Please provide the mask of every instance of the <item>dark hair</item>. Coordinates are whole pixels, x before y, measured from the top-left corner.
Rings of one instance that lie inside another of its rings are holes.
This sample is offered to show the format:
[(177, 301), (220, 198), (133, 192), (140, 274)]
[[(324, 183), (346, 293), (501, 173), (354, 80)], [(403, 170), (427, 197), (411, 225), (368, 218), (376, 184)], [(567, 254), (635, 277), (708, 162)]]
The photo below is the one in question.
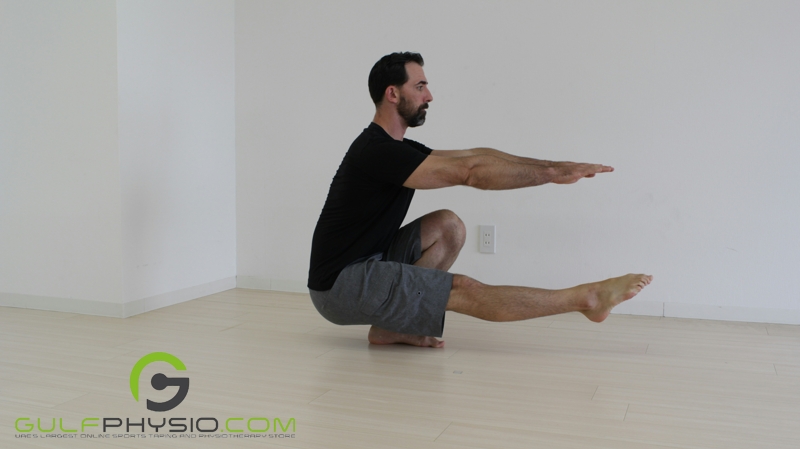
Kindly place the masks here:
[(424, 65), (423, 57), (418, 53), (405, 52), (401, 53), (392, 53), (381, 58), (373, 67), (369, 75), (368, 83), (370, 95), (373, 101), (376, 105), (380, 104), (388, 86), (400, 86), (404, 84), (408, 81), (408, 75), (405, 66), (407, 62), (414, 62), (422, 66)]

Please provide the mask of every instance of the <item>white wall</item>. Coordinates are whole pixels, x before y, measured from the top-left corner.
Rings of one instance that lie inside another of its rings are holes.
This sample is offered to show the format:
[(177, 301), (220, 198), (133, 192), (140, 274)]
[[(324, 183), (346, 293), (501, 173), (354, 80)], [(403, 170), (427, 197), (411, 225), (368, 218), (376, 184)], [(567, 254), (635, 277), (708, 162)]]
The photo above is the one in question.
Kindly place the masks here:
[(3, 0), (0, 4), (0, 304), (48, 307), (62, 300), (76, 300), (80, 309), (122, 303), (122, 266), (120, 176), (117, 136), (116, 15), (114, 2), (80, 1), (64, 2)]
[[(469, 231), (467, 244), (453, 270), (492, 283), (559, 288), (630, 272), (653, 273), (656, 281), (619, 311), (657, 315), (800, 323), (796, 268), (800, 265), (800, 180), (794, 172), (800, 161), (800, 83), (800, 5), (796, 2), (599, 2), (407, 1), (401, 6), (376, 2), (263, 2), (239, 0), (236, 4), (237, 220), (239, 285), (301, 290), (306, 278), (312, 232), (332, 177), (347, 147), (373, 116), (365, 80), (373, 63), (385, 53), (408, 50), (422, 52), (434, 99), (425, 126), (406, 135), (438, 149), (490, 146), (537, 158), (598, 162), (615, 166), (616, 172), (568, 186), (548, 186), (509, 192), (484, 192), (463, 188), (418, 192), (408, 219), (439, 208), (451, 208), (463, 218)], [(490, 223), (498, 226), (498, 255), (478, 254), (476, 226)]]
[(236, 271), (235, 244), (234, 1), (91, 1), (48, 2), (0, 1), (0, 221), (0, 305), (48, 309), (114, 316), (127, 316), (234, 287)]
[(127, 302), (227, 279), (230, 287), (236, 274), (235, 214), (234, 1), (163, 1), (119, 0), (117, 5), (119, 54), (119, 113), (120, 155), (123, 205), (122, 210), (124, 250), (125, 298)]

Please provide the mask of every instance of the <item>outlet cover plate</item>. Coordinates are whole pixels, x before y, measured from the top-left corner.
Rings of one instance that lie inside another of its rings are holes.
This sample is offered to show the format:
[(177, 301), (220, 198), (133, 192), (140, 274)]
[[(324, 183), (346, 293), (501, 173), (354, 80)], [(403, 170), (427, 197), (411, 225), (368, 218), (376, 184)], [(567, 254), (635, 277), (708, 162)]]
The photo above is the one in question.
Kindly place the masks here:
[(482, 253), (488, 253), (492, 254), (496, 253), (496, 229), (495, 225), (479, 225), (479, 251)]

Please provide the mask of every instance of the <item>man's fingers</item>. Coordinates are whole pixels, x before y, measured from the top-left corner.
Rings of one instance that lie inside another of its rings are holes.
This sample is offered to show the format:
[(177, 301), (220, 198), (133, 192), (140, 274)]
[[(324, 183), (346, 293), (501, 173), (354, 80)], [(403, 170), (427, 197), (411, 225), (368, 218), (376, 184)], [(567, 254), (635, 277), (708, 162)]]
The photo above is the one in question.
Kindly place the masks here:
[(592, 164), (591, 166), (594, 172), (599, 173), (610, 172), (614, 170), (613, 167), (603, 165), (599, 164)]
[(597, 173), (602, 173), (613, 172), (614, 168), (613, 167), (596, 164), (593, 164), (589, 170), (592, 175), (596, 174)]
[(613, 167), (598, 164), (582, 163), (562, 163), (561, 169), (561, 179), (553, 182), (564, 184), (569, 184), (574, 183), (583, 178), (591, 178), (595, 177), (597, 173), (605, 173), (614, 171)]

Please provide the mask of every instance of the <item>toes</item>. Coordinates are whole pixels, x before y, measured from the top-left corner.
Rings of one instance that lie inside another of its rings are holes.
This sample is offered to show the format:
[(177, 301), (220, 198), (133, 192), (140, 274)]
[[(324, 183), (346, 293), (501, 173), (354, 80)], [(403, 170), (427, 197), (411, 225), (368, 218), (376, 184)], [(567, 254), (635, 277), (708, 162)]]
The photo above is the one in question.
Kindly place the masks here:
[(440, 348), (444, 346), (444, 341), (440, 341), (433, 337), (425, 337), (425, 340), (423, 346), (438, 348)]

